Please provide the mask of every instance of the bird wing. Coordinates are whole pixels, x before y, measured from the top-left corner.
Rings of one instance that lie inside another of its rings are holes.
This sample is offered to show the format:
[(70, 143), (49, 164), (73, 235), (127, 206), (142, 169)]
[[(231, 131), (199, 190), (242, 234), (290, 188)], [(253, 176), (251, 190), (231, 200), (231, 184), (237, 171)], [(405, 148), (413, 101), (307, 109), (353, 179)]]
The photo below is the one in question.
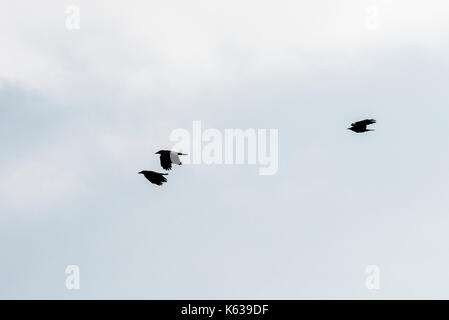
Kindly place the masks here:
[(355, 123), (355, 125), (360, 126), (365, 126), (376, 123), (376, 120), (372, 119), (367, 119), (365, 120), (359, 121)]
[(148, 180), (152, 183), (160, 186), (161, 185), (165, 182), (167, 182), (167, 179), (163, 176), (168, 174), (163, 174), (155, 172), (149, 171), (144, 174), (147, 179)]
[(160, 159), (161, 167), (166, 170), (171, 170), (172, 166), (172, 162), (170, 158), (170, 154), (168, 153), (163, 153), (160, 155)]
[(167, 182), (167, 180), (164, 176), (163, 174), (157, 174), (155, 177), (155, 184), (160, 185), (161, 185), (165, 182)]
[(170, 159), (172, 163), (180, 165), (181, 164), (182, 164), (178, 155), (178, 153), (172, 152), (170, 154)]

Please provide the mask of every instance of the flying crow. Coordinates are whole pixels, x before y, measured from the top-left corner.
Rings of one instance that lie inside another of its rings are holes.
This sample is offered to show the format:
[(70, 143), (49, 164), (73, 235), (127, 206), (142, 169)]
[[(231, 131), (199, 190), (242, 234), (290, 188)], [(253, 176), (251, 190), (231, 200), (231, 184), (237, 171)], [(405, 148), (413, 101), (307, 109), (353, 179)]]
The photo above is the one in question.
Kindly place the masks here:
[(185, 154), (168, 150), (161, 150), (157, 152), (156, 153), (156, 154), (160, 154), (160, 162), (163, 169), (167, 170), (171, 170), (172, 168), (172, 163), (180, 165), (182, 164), (180, 160), (179, 155), (187, 155)]
[(369, 131), (375, 131), (372, 129), (368, 129), (366, 128), (367, 126), (368, 125), (376, 123), (376, 120), (372, 119), (367, 119), (365, 120), (359, 121), (351, 124), (351, 127), (349, 128), (348, 129), (353, 131), (357, 133), (361, 133)]
[(138, 173), (141, 174), (143, 174), (147, 180), (148, 180), (152, 183), (157, 185), (161, 185), (165, 182), (167, 182), (167, 179), (163, 176), (165, 175), (169, 175), (166, 173), (160, 173), (152, 171), (142, 171)]

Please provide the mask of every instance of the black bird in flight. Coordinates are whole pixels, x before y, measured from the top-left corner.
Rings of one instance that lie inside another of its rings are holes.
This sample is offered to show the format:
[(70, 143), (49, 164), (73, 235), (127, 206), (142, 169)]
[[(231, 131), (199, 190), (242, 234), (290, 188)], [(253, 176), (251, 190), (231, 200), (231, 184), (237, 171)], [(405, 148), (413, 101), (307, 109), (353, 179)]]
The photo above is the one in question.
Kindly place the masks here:
[(152, 183), (157, 185), (161, 185), (165, 182), (167, 182), (167, 179), (163, 176), (165, 175), (169, 175), (166, 173), (160, 173), (152, 171), (142, 171), (138, 173), (141, 174), (143, 174), (147, 180), (148, 180)]
[(367, 129), (367, 125), (373, 124), (376, 123), (376, 120), (372, 119), (368, 119), (360, 121), (351, 124), (351, 127), (349, 128), (348, 129), (353, 131), (357, 133), (361, 133), (369, 131), (374, 131), (374, 129)]
[(179, 155), (188, 155), (186, 154), (172, 151), (168, 150), (161, 150), (157, 152), (156, 153), (156, 154), (160, 154), (160, 162), (163, 169), (167, 170), (171, 170), (172, 168), (172, 163), (180, 165), (182, 165), (181, 161), (180, 160)]

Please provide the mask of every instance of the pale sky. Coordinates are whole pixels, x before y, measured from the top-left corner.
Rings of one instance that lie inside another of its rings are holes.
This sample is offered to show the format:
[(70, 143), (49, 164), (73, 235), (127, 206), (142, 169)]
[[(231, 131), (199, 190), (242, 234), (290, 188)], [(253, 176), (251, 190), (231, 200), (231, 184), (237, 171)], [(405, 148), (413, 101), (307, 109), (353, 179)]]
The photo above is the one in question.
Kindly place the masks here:
[[(448, 162), (449, 4), (446, 0), (250, 1), (123, 1), (83, 0), (72, 2), (45, 0), (36, 3), (2, 0), (0, 10), (0, 298), (63, 299), (119, 298), (156, 299), (332, 299), (449, 298), (449, 179)], [(173, 169), (162, 188), (151, 184), (136, 172), (143, 170), (162, 171), (155, 151), (171, 148), (170, 133), (177, 128), (192, 130), (192, 122), (200, 120), (204, 128), (279, 129), (279, 171), (273, 176), (260, 176), (255, 165), (184, 165)], [(351, 122), (367, 118), (376, 118), (375, 131), (358, 135), (346, 129)], [(65, 286), (67, 264), (80, 266), (80, 290), (68, 290)], [(380, 290), (367, 290), (365, 267), (376, 264), (380, 270)], [(80, 30), (66, 29), (66, 8), (72, 4), (80, 8)]]

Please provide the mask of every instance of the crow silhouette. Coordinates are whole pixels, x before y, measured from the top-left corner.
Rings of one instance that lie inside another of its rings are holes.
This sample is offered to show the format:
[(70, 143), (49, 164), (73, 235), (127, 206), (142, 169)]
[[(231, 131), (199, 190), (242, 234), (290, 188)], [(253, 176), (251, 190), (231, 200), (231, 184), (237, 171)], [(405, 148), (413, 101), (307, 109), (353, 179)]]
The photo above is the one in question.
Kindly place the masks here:
[(172, 168), (172, 163), (180, 165), (182, 165), (181, 161), (180, 160), (179, 155), (188, 155), (186, 154), (172, 151), (168, 150), (161, 150), (157, 152), (156, 153), (156, 154), (160, 154), (160, 159), (161, 167), (166, 170), (171, 170)]
[(152, 183), (160, 186), (161, 185), (165, 182), (167, 182), (167, 179), (163, 176), (165, 175), (169, 175), (166, 173), (160, 173), (152, 171), (142, 171), (138, 173), (141, 174), (143, 174), (147, 180), (148, 180)]
[(376, 123), (376, 120), (372, 119), (367, 119), (365, 120), (359, 121), (351, 124), (351, 127), (349, 128), (348, 129), (353, 131), (357, 133), (361, 133), (369, 131), (374, 131), (374, 129), (368, 129), (366, 128), (367, 126), (368, 125)]

